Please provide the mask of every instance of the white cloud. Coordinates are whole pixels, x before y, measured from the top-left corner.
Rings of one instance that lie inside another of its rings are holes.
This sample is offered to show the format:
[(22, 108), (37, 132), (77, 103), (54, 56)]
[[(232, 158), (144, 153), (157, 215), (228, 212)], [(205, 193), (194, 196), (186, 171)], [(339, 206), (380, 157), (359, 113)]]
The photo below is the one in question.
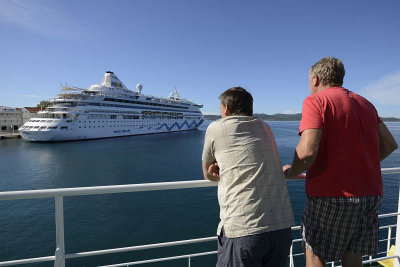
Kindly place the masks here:
[(395, 105), (400, 106), (400, 72), (396, 72), (398, 73), (391, 74), (384, 77), (377, 81), (371, 83), (363, 89), (361, 91), (362, 95), (373, 102), (380, 104), (389, 105)]
[(291, 110), (286, 110), (282, 113), (285, 114), (293, 114), (295, 113)]
[(27, 95), (23, 95), (23, 97), (30, 98), (40, 98), (41, 96), (30, 94), (25, 94)]
[(51, 7), (55, 2), (47, 2), (47, 4), (41, 1), (11, 0), (0, 1), (0, 20), (1, 20), (7, 23), (15, 24), (32, 31), (47, 35), (70, 38), (72, 37), (83, 36), (84, 29), (78, 24), (74, 22), (74, 18), (67, 16), (55, 8)]
[(285, 114), (296, 114), (301, 112), (299, 111), (294, 112), (293, 110), (292, 110), (286, 110), (282, 113)]

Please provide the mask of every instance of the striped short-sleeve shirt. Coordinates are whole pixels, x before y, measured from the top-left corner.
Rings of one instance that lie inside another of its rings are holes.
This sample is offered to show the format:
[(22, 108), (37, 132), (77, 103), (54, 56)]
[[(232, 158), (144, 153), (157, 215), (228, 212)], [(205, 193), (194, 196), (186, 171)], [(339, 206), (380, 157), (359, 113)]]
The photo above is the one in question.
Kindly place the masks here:
[(220, 207), (220, 222), (217, 232), (218, 236), (223, 226), (225, 235), (230, 238), (252, 235), (287, 228), (294, 225), (294, 220), (289, 197), (274, 136), (269, 126), (262, 120), (249, 116), (229, 116), (209, 124), (205, 137), (202, 161), (207, 163), (218, 162), (220, 170), (220, 180), (218, 184), (218, 199)]

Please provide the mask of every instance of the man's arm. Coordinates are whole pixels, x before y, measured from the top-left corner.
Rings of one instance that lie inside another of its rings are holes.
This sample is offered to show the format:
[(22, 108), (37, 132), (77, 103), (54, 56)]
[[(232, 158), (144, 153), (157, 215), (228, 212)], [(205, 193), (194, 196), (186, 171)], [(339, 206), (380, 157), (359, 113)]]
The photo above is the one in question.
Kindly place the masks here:
[(320, 140), (321, 138), (322, 130), (318, 129), (307, 129), (302, 132), (301, 138), (299, 143), (296, 148), (293, 161), (292, 166), (288, 165), (284, 166), (283, 168), (286, 178), (289, 179), (297, 178), (297, 174), (298, 175), (306, 170), (313, 164), (318, 153)]
[(204, 177), (206, 180), (215, 181), (219, 181), (220, 178), (218, 173), (216, 172), (211, 170), (210, 167), (215, 166), (215, 164), (216, 162), (211, 163), (207, 163), (203, 161), (202, 164), (202, 168)]
[(384, 123), (383, 122), (378, 124), (378, 131), (380, 150), (380, 160), (382, 161), (398, 148), (398, 146), (394, 138)]
[(202, 167), (203, 175), (206, 180), (217, 181), (219, 180), (219, 173), (215, 173), (217, 172), (212, 170), (214, 169), (213, 165), (216, 165), (216, 161), (214, 151), (215, 147), (214, 144), (212, 131), (214, 123), (211, 123), (208, 127), (206, 131), (202, 156)]

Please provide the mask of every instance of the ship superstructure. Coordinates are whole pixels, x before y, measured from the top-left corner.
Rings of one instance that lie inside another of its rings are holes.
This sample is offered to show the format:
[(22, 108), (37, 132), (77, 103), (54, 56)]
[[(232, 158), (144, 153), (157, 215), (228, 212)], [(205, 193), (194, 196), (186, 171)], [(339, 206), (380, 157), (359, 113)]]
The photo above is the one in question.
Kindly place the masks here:
[(160, 133), (190, 130), (195, 129), (204, 121), (204, 117), (200, 110), (202, 105), (196, 104), (189, 100), (181, 98), (177, 90), (171, 93), (168, 98), (161, 98), (142, 94), (143, 85), (136, 85), (137, 91), (129, 90), (117, 77), (113, 72), (107, 71), (100, 85), (96, 84), (84, 89), (73, 87), (62, 86), (63, 92), (50, 100), (51, 105), (24, 124), (19, 130), (23, 139), (31, 141), (56, 141), (89, 139)]

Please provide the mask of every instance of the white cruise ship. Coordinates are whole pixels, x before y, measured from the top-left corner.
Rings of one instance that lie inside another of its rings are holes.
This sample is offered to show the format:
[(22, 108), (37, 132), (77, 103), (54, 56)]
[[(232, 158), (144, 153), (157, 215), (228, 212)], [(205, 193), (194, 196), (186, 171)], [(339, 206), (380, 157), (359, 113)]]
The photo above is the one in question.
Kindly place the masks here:
[(106, 71), (101, 85), (93, 85), (86, 89), (62, 86), (64, 92), (51, 99), (51, 105), (44, 110), (39, 112), (36, 117), (32, 118), (18, 129), (23, 139), (31, 141), (53, 141), (76, 140), (160, 133), (190, 130), (195, 129), (203, 122), (204, 117), (200, 110), (203, 106), (181, 98), (176, 90), (167, 98), (161, 98), (142, 94), (142, 84), (137, 85), (137, 91), (129, 90), (117, 77), (113, 72)]

